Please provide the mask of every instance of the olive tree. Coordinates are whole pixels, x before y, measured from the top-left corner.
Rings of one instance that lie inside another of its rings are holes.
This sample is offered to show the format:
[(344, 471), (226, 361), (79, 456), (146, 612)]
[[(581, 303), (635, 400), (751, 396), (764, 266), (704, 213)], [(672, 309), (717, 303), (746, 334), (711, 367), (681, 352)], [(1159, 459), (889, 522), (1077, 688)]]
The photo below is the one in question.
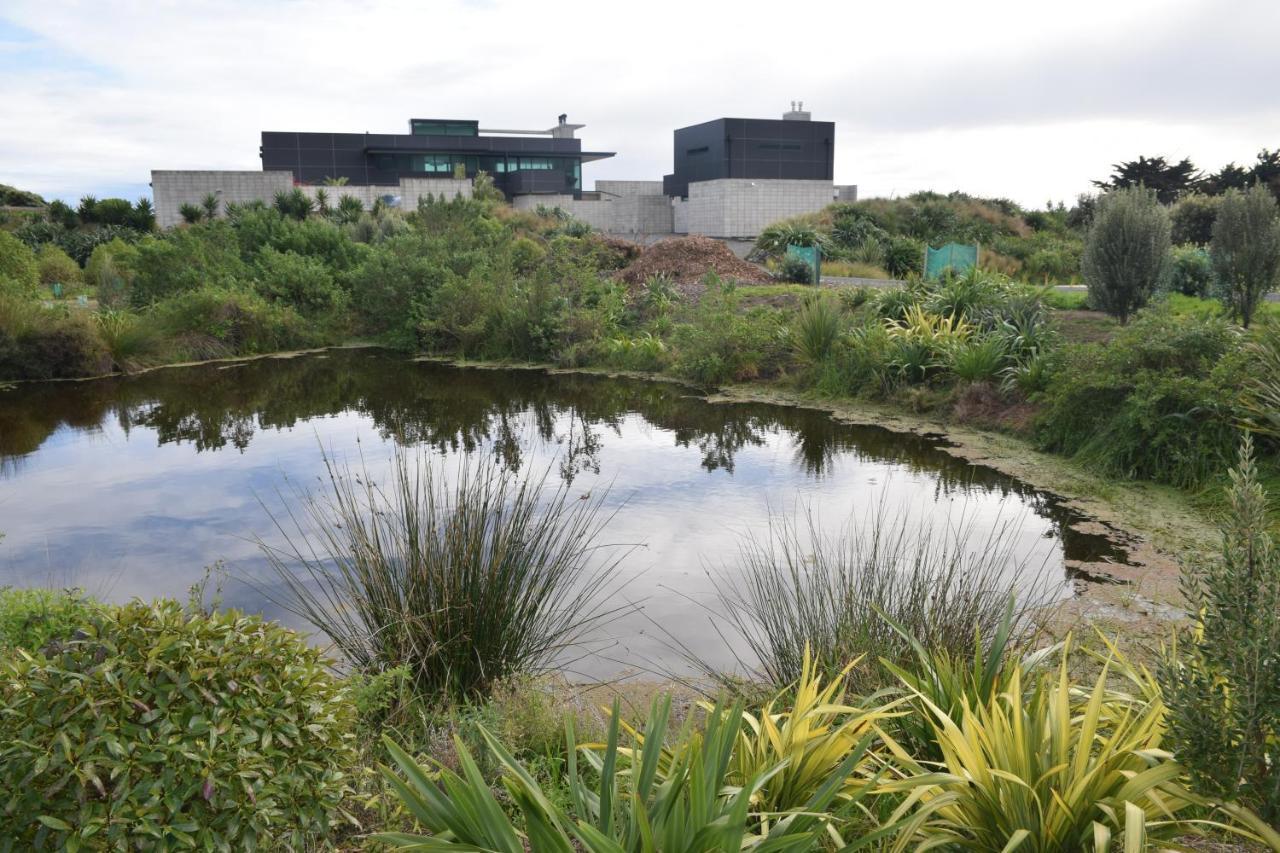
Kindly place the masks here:
[(1245, 192), (1232, 188), (1224, 195), (1213, 227), (1210, 254), (1223, 299), (1244, 327), (1248, 327), (1258, 305), (1266, 293), (1276, 289), (1280, 272), (1280, 208), (1271, 193), (1259, 183)]
[(1139, 185), (1110, 191), (1101, 197), (1086, 239), (1082, 260), (1082, 273), (1088, 288), (1090, 303), (1125, 323), (1133, 313), (1140, 309), (1168, 276), (1170, 268), (1170, 219), (1165, 209), (1157, 200), (1155, 192)]

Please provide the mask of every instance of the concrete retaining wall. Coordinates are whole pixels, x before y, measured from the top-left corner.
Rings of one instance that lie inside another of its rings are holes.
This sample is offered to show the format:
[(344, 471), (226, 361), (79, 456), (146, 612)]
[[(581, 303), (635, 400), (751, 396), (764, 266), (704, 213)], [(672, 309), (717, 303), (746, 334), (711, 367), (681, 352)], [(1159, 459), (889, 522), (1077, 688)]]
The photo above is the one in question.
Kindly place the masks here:
[[(257, 200), (272, 204), (277, 193), (294, 189), (293, 174), (288, 171), (169, 171), (152, 171), (152, 187), (158, 225), (163, 228), (181, 223), (180, 206), (188, 203), (198, 205), (211, 192), (219, 198), (221, 212), (227, 203), (240, 204)], [(298, 186), (305, 194), (314, 200), (318, 191), (324, 191), (331, 206), (336, 206), (343, 194), (358, 198), (366, 209), (370, 209), (377, 198), (388, 195), (399, 198), (401, 209), (415, 210), (419, 198), (429, 194), (439, 198), (451, 199), (458, 195), (469, 198), (472, 193), (472, 183), (469, 179), (437, 178), (408, 178), (393, 186)]]
[(820, 211), (831, 203), (834, 197), (834, 187), (832, 181), (804, 180), (717, 179), (690, 184), (685, 225), (688, 233), (724, 238), (754, 238), (768, 225), (781, 219)]
[(534, 210), (540, 205), (549, 208), (558, 207), (574, 217), (587, 223), (597, 230), (605, 233), (631, 237), (672, 233), (672, 211), (670, 202), (664, 195), (637, 194), (598, 200), (576, 200), (570, 195), (538, 195), (518, 196), (512, 201), (515, 209)]
[(220, 211), (226, 203), (244, 203), (259, 199), (270, 203), (277, 192), (290, 190), (293, 185), (293, 174), (288, 171), (189, 171), (160, 170), (151, 172), (151, 182), (158, 226), (165, 228), (183, 222), (179, 210), (182, 204), (199, 205), (207, 194), (215, 194), (220, 202)]

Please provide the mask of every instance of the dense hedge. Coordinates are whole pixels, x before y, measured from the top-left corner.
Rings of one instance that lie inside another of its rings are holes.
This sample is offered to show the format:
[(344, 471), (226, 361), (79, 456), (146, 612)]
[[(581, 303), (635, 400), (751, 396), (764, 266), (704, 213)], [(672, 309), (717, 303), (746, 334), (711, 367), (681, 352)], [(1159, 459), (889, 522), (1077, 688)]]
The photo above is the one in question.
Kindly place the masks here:
[(208, 615), (188, 612), (173, 601), (104, 608), (78, 624), (71, 633), (49, 638), (42, 649), (5, 654), (0, 663), (0, 834), (19, 848), (248, 849), (267, 842), (302, 847), (309, 836), (325, 832), (336, 819), (348, 785), (343, 770), (353, 765), (353, 711), (343, 688), (327, 671), (324, 659), (296, 634), (273, 623), (231, 612)]

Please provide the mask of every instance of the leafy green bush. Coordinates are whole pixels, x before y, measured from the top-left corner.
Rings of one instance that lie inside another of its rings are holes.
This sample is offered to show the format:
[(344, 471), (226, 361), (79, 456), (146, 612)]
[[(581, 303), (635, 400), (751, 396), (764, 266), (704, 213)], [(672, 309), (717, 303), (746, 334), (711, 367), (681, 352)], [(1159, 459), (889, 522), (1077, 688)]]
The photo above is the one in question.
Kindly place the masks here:
[(885, 254), (884, 268), (892, 275), (898, 278), (906, 278), (911, 275), (919, 275), (923, 272), (925, 249), (924, 242), (908, 237), (894, 237), (888, 243)]
[(11, 654), (13, 649), (21, 648), (35, 654), (40, 653), (51, 640), (69, 640), (75, 631), (88, 625), (101, 611), (101, 605), (75, 590), (55, 590), (40, 588), (2, 588), (0, 592), (0, 649)]
[(1218, 215), (1213, 227), (1213, 237), (1210, 250), (1215, 274), (1221, 289), (1221, 296), (1235, 317), (1247, 328), (1264, 295), (1280, 286), (1280, 205), (1268, 189), (1259, 184), (1247, 191), (1229, 190), (1223, 197)]
[(97, 297), (100, 304), (111, 307), (127, 304), (131, 286), (136, 274), (138, 251), (136, 246), (117, 238), (106, 243), (100, 244), (94, 248), (85, 268), (84, 275), (86, 282), (97, 289)]
[(215, 357), (223, 355), (263, 353), (316, 345), (325, 341), (292, 307), (272, 304), (256, 293), (236, 288), (210, 287), (179, 294), (155, 305), (149, 316), (160, 330), (187, 350), (187, 357)]
[(1193, 623), (1167, 655), (1162, 670), (1162, 681), (1169, 709), (1170, 735), (1179, 762), (1188, 769), (1198, 790), (1248, 806), (1273, 826), (1280, 827), (1280, 648), (1280, 555), (1272, 539), (1267, 496), (1259, 483), (1251, 439), (1245, 437), (1228, 492), (1229, 511), (1222, 528), (1222, 549), (1219, 558), (1196, 565), (1183, 574), (1183, 586)]
[(94, 322), (87, 312), (35, 307), (24, 312), (9, 305), (0, 307), (0, 379), (21, 379), (36, 380), (96, 376), (111, 371), (111, 358)]
[(35, 296), (39, 291), (40, 279), (36, 256), (28, 246), (7, 231), (0, 230), (0, 291), (19, 296)]
[(6, 794), (0, 813), (0, 835), (27, 848), (65, 847), (248, 849), (282, 843), (297, 849), (333, 826), (348, 785), (343, 770), (354, 762), (351, 706), (341, 686), (326, 670), (326, 660), (301, 637), (275, 624), (234, 612), (205, 615), (187, 613), (173, 601), (108, 608), (59, 645), (50, 657), (6, 656), (0, 663), (0, 774)]
[(347, 300), (346, 294), (335, 282), (331, 266), (318, 258), (301, 255), (291, 250), (283, 252), (267, 247), (258, 254), (255, 267), (257, 288), (259, 293), (276, 303), (293, 307), (306, 316), (329, 315), (344, 308)]
[(1238, 382), (1245, 366), (1240, 339), (1223, 321), (1211, 318), (1175, 317), (1165, 312), (1145, 312), (1108, 345), (1090, 344), (1066, 346), (1042, 397), (1045, 403), (1036, 431), (1043, 447), (1079, 457), (1111, 476), (1151, 479), (1186, 486), (1197, 484), (1229, 467), (1239, 436)]
[(981, 382), (993, 383), (997, 381), (1005, 365), (1008, 352), (1005, 339), (997, 335), (990, 334), (975, 337), (963, 344), (952, 348), (949, 353), (949, 369), (961, 381), (974, 383)]
[(1221, 203), (1221, 196), (1211, 196), (1200, 193), (1189, 193), (1182, 196), (1173, 206), (1170, 211), (1171, 227), (1171, 239), (1176, 244), (1188, 244), (1201, 247), (1207, 246), (1211, 242), (1213, 226)]
[(80, 283), (83, 279), (83, 274), (78, 264), (60, 248), (53, 244), (45, 244), (40, 249), (37, 255), (38, 274), (41, 284), (47, 287), (57, 283), (65, 285), (74, 285)]
[(1203, 299), (1209, 295), (1214, 283), (1214, 273), (1211, 259), (1207, 251), (1197, 246), (1175, 246), (1172, 252), (1171, 272), (1167, 287), (1170, 291)]
[(239, 245), (234, 232), (224, 220), (216, 223), (168, 231), (162, 237), (145, 239), (137, 245), (134, 280), (130, 292), (131, 303), (136, 307), (145, 307), (177, 294), (207, 288), (229, 288), (248, 280), (248, 270), (241, 259)]
[(1122, 324), (1148, 301), (1167, 277), (1169, 268), (1170, 228), (1168, 213), (1157, 201), (1155, 192), (1139, 186), (1109, 191), (1101, 198), (1086, 240), (1081, 268), (1089, 291), (1090, 304), (1116, 317)]
[(765, 309), (752, 309), (745, 313), (739, 313), (740, 298), (735, 292), (709, 291), (704, 294), (690, 322), (679, 324), (674, 331), (676, 354), (673, 368), (677, 374), (707, 387), (721, 385), (731, 381), (771, 375), (778, 371), (788, 348), (776, 312)]

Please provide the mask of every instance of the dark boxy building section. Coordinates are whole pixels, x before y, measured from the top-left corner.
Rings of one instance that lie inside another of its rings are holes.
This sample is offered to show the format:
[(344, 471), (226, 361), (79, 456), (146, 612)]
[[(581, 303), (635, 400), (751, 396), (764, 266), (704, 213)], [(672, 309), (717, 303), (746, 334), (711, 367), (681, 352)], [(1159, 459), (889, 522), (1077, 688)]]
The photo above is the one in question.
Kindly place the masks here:
[(263, 132), (260, 154), (264, 171), (291, 171), (299, 184), (320, 184), (327, 178), (346, 178), (351, 185), (397, 185), (402, 177), (453, 177), (459, 169), (470, 179), (481, 170), (493, 176), (496, 185), (509, 196), (536, 193), (581, 193), (581, 163), (613, 156), (612, 152), (583, 152), (580, 139), (572, 138), (572, 127), (561, 118), (564, 135), (555, 136), (556, 130), (519, 132), (528, 136), (482, 135), (477, 121), (457, 120), (411, 119), (410, 134)]
[(674, 172), (663, 179), (664, 195), (687, 198), (689, 183), (724, 178), (833, 180), (834, 123), (808, 120), (720, 118), (700, 124), (678, 129), (674, 132)]

